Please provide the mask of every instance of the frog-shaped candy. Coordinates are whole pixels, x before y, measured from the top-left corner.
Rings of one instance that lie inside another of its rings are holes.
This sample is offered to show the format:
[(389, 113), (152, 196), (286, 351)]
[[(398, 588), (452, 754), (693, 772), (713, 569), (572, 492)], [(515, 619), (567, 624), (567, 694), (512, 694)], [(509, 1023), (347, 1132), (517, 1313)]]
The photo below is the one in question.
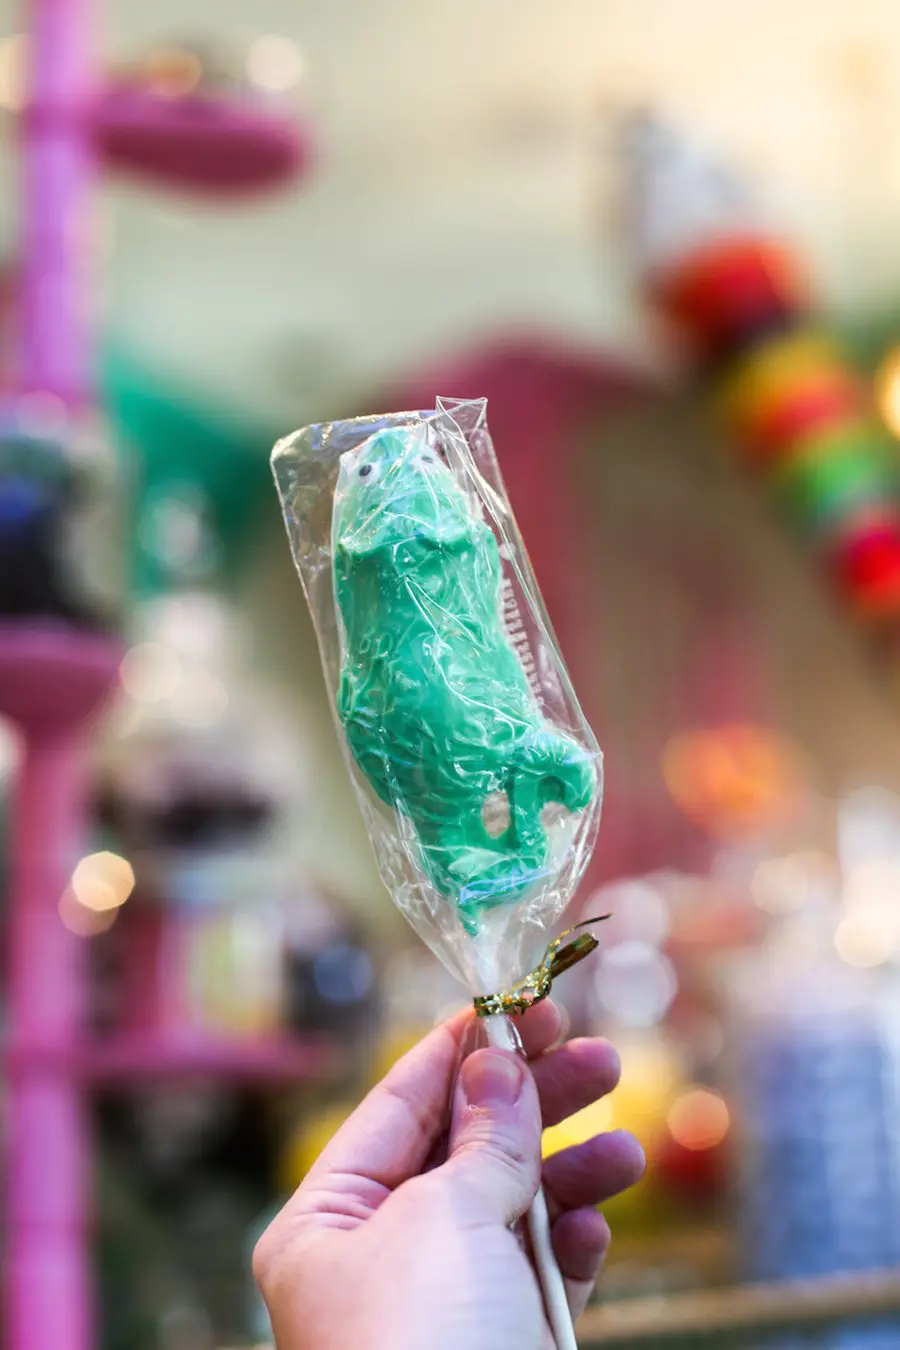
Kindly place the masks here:
[[(430, 441), (424, 426), (383, 430), (341, 458), (335, 497), (332, 536), (336, 603), (342, 631), (342, 667), (336, 706), (351, 754), (380, 799), (411, 820), (416, 833), (423, 870), (439, 893), (457, 904), (468, 931), (475, 933), (482, 910), (521, 898), (548, 875), (550, 847), (542, 812), (554, 802), (576, 813), (588, 806), (598, 785), (592, 755), (545, 718), (511, 642), (501, 612), (502, 565), (495, 535)], [(500, 801), (507, 811), (499, 829), (491, 828), (491, 807)]]

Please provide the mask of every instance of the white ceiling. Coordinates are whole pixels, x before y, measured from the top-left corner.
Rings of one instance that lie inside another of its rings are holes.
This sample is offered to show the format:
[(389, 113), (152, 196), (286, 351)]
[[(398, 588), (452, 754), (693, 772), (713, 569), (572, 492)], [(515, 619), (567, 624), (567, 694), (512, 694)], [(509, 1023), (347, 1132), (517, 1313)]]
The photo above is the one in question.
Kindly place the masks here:
[[(595, 342), (638, 351), (646, 338), (611, 214), (613, 163), (599, 110), (612, 99), (650, 97), (703, 130), (754, 172), (815, 261), (829, 302), (844, 307), (875, 304), (900, 290), (900, 32), (895, 0), (759, 0), (744, 6), (713, 0), (248, 0), (113, 0), (102, 15), (105, 54), (118, 59), (158, 40), (212, 35), (242, 43), (258, 33), (287, 34), (302, 47), (309, 73), (305, 94), (320, 128), (323, 164), (310, 183), (275, 199), (234, 208), (202, 207), (135, 188), (106, 188), (102, 207), (108, 244), (106, 300), (115, 328), (157, 369), (231, 405), (285, 425), (298, 422), (343, 391), (395, 374), (408, 364), (483, 331), (544, 321)], [(11, 153), (6, 149), (0, 230), (12, 248), (15, 227)], [(22, 20), (3, 0), (0, 21), (8, 33)]]

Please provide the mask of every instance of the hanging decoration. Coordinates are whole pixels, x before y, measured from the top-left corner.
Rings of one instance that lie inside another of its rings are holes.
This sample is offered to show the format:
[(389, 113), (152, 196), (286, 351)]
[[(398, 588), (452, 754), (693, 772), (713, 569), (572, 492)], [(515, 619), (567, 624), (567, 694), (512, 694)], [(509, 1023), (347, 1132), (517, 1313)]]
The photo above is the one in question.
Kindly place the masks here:
[(260, 452), (266, 441), (268, 430), (206, 409), (183, 392), (169, 388), (119, 347), (111, 347), (106, 353), (102, 374), (104, 398), (120, 438), (136, 450), (137, 471), (132, 582), (137, 598), (151, 597), (176, 585), (229, 584), (241, 567), (261, 506), (267, 501), (268, 479), (265, 457)]
[(311, 159), (311, 137), (294, 95), (303, 73), (302, 54), (286, 37), (257, 38), (241, 61), (237, 53), (209, 43), (189, 41), (152, 49), (115, 71), (98, 104), (96, 128), (100, 152), (107, 166), (167, 188), (220, 197), (253, 195), (285, 185), (303, 174)]
[(746, 184), (655, 118), (644, 114), (630, 118), (625, 126), (630, 232), (643, 285), (655, 309), (691, 344), (709, 378), (716, 410), (743, 459), (811, 549), (856, 620), (880, 637), (895, 631), (900, 617), (900, 504), (897, 469), (890, 441), (875, 412), (868, 384), (852, 366), (837, 335), (820, 316), (801, 259), (764, 217)]
[(0, 618), (5, 623), (51, 623), (86, 632), (113, 631), (124, 600), (121, 562), (124, 532), (124, 504), (115, 457), (100, 416), (82, 409), (70, 410), (58, 397), (41, 393), (7, 394), (0, 402)]

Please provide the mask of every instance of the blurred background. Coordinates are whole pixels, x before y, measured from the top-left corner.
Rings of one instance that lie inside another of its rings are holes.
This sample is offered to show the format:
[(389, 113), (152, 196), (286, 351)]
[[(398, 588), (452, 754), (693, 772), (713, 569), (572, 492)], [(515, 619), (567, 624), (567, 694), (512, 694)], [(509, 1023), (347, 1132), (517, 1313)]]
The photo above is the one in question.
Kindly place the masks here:
[(900, 1344), (900, 249), (900, 32), (891, 0), (721, 6), (706, 0), (293, 2), (33, 0), (26, 8), (0, 2), (0, 931), (3, 1346), (16, 1350), (223, 1350), (265, 1342), (269, 1331), (247, 1270), (254, 1239), (370, 1083), (463, 995), (398, 917), (380, 883), (338, 751), (305, 604), (292, 565), (267, 461), (275, 439), (306, 423), (484, 394), (507, 487), (576, 688), (606, 753), (607, 792), (598, 851), (567, 921), (609, 910), (600, 952), (557, 986), (574, 1034), (606, 1033), (622, 1052), (623, 1082), (607, 1102), (547, 1133), (548, 1151), (606, 1127), (632, 1128), (649, 1154), (647, 1180), (607, 1208), (615, 1240), (583, 1344), (897, 1349)]

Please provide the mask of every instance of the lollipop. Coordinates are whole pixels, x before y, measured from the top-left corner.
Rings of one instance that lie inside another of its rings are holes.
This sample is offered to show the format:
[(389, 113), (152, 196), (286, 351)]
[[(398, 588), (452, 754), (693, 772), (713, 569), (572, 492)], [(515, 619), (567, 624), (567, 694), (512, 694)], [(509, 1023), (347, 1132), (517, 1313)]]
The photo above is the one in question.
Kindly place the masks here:
[[(590, 803), (596, 785), (591, 754), (547, 722), (502, 620), (500, 547), (490, 526), (476, 513), (449, 467), (432, 451), (426, 427), (412, 431), (384, 430), (342, 459), (335, 499), (333, 546), (337, 603), (345, 641), (337, 708), (350, 751), (381, 799), (410, 818), (417, 836), (420, 865), (438, 892), (458, 907), (465, 929), (476, 937), (482, 912), (526, 894), (547, 864), (550, 845), (541, 812), (552, 801), (578, 812)], [(491, 830), (488, 808), (494, 794), (505, 797), (507, 819), (500, 830)]]
[[(599, 819), (602, 777), (600, 752), (573, 694), (509, 508), (487, 427), (485, 401), (438, 402), (435, 412), (410, 412), (309, 427), (277, 444), (272, 463), (293, 553), (311, 610), (343, 749), (384, 880), (396, 904), (444, 964), (467, 985), (491, 1043), (519, 1048), (511, 1017), (546, 995), (553, 977), (597, 945), (586, 932), (565, 946), (547, 936), (570, 899), (590, 856)], [(538, 1194), (528, 1221), (551, 1327), (561, 1350), (575, 1346), (562, 1280), (553, 1258), (544, 1196)]]

